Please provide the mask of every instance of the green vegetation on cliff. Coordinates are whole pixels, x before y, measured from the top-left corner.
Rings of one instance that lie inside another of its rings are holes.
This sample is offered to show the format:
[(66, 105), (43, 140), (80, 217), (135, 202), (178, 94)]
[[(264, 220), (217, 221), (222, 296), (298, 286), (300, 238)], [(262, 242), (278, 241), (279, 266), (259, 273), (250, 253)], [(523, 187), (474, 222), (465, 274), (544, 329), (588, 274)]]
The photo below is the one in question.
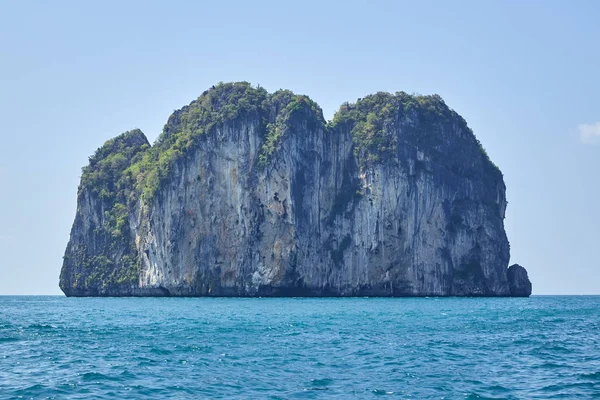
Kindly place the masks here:
[[(432, 129), (432, 125), (442, 123), (458, 115), (449, 109), (438, 95), (426, 96), (415, 96), (402, 92), (398, 92), (394, 95), (386, 92), (379, 92), (361, 99), (354, 103), (345, 103), (335, 115), (330, 125), (332, 129), (339, 128), (350, 130), (354, 144), (354, 153), (362, 167), (380, 162), (384, 159), (395, 156), (398, 145), (398, 138), (395, 133), (395, 128), (402, 123), (405, 118), (413, 121), (413, 126), (421, 132), (416, 143), (424, 145), (435, 145), (436, 136)], [(430, 143), (426, 143), (429, 139)]]
[(247, 82), (238, 82), (234, 83), (221, 83), (204, 92), (200, 97), (189, 105), (171, 115), (155, 146), (165, 150), (171, 149), (183, 152), (193, 146), (195, 138), (212, 131), (216, 127), (228, 122), (256, 116), (264, 118), (267, 114), (270, 108), (268, 91), (261, 87), (253, 87)]
[(90, 163), (82, 169), (82, 174), (79, 193), (87, 189), (92, 196), (98, 196), (105, 211), (103, 228), (115, 238), (123, 237), (127, 226), (127, 208), (126, 204), (128, 195), (131, 191), (131, 183), (126, 172), (133, 162), (149, 150), (150, 146), (145, 136), (138, 128), (124, 133), (114, 138), (109, 140), (90, 157)]
[(132, 193), (132, 197), (139, 195), (146, 201), (152, 200), (177, 163), (191, 154), (190, 150), (194, 149), (203, 136), (225, 124), (238, 122), (242, 120), (257, 118), (264, 126), (270, 109), (267, 90), (260, 87), (253, 88), (248, 82), (238, 82), (236, 83), (220, 83), (202, 94), (198, 99), (182, 109), (174, 112), (170, 117), (162, 132), (154, 146), (135, 160), (125, 173), (135, 189)]
[[(149, 150), (150, 146), (145, 136), (140, 130), (136, 129), (122, 134), (109, 140), (90, 157), (89, 165), (83, 168), (79, 192), (80, 196), (86, 193), (99, 201), (104, 212), (102, 216), (100, 225), (95, 227), (95, 233), (97, 240), (97, 247), (106, 249), (108, 254), (116, 254), (125, 249), (125, 253), (136, 254), (130, 233), (128, 219), (127, 197), (131, 190), (131, 186), (125, 173), (133, 161)], [(84, 287), (95, 287), (99, 282), (117, 284), (133, 283), (137, 278), (139, 265), (137, 258), (127, 254), (112, 260), (104, 256), (90, 256), (86, 248), (80, 248), (76, 254), (81, 269), (93, 272), (85, 275), (85, 279), (80, 282), (82, 275), (76, 276), (75, 283)]]
[[(297, 128), (316, 129), (320, 127), (332, 134), (337, 130), (349, 132), (352, 137), (355, 157), (359, 166), (363, 168), (396, 158), (400, 147), (410, 146), (423, 150), (443, 147), (437, 132), (443, 127), (453, 129), (457, 128), (472, 133), (463, 118), (448, 107), (439, 95), (420, 96), (399, 92), (393, 94), (380, 92), (341, 106), (331, 122), (326, 125), (321, 108), (307, 96), (295, 94), (288, 90), (279, 90), (270, 95), (262, 86), (254, 87), (247, 82), (220, 83), (205, 92), (190, 104), (172, 114), (155, 144), (151, 148), (141, 130), (130, 131), (106, 142), (90, 159), (90, 164), (84, 167), (80, 189), (89, 188), (114, 207), (113, 229), (116, 235), (122, 230), (124, 205), (142, 198), (145, 202), (151, 202), (170, 175), (177, 163), (189, 156), (202, 138), (216, 129), (231, 127), (245, 121), (258, 121), (257, 128), (264, 140), (258, 156), (259, 165), (266, 166), (286, 135)], [(497, 169), (489, 159), (481, 144), (477, 141), (486, 159), (493, 168)], [(400, 126), (401, 136), (396, 134)]]
[(325, 126), (325, 122), (320, 106), (307, 96), (301, 95), (295, 95), (291, 92), (287, 90), (281, 90), (271, 95), (271, 102), (275, 110), (276, 117), (274, 123), (267, 123), (267, 134), (259, 156), (259, 161), (262, 166), (266, 165), (280, 144), (282, 139), (294, 126), (296, 121), (300, 121), (307, 124), (308, 129), (314, 130), (318, 125)]
[[(189, 156), (202, 138), (216, 129), (227, 129), (245, 121), (258, 122), (259, 133), (264, 139), (257, 160), (260, 166), (266, 166), (286, 135), (296, 129), (323, 129), (333, 135), (336, 130), (349, 132), (352, 137), (354, 154), (361, 169), (398, 157), (398, 148), (412, 147), (421, 150), (430, 149), (433, 153), (443, 145), (437, 131), (442, 128), (459, 129), (472, 134), (463, 118), (448, 107), (439, 95), (421, 96), (398, 92), (394, 94), (380, 92), (341, 106), (331, 122), (326, 125), (321, 108), (307, 96), (295, 94), (288, 90), (280, 90), (270, 94), (262, 86), (254, 87), (247, 82), (220, 83), (206, 91), (189, 105), (172, 114), (155, 144), (151, 148), (141, 130), (132, 130), (108, 141), (90, 158), (90, 164), (83, 168), (80, 190), (88, 188), (106, 202), (108, 228), (115, 237), (121, 235), (126, 222), (127, 204), (141, 199), (148, 203), (152, 201), (178, 163)], [(488, 164), (498, 170), (489, 159), (481, 144), (477, 141)]]
[[(354, 143), (354, 153), (360, 166), (364, 168), (396, 157), (398, 148), (410, 146), (423, 150), (429, 150), (436, 151), (444, 145), (438, 132), (444, 127), (451, 130), (458, 128), (472, 134), (464, 119), (453, 110), (448, 107), (439, 95), (411, 95), (404, 92), (398, 92), (394, 94), (379, 92), (361, 99), (354, 103), (344, 103), (337, 112), (329, 125), (329, 129), (342, 129), (350, 132)], [(478, 140), (473, 137), (477, 142), (487, 161), (496, 169)], [(398, 130), (402, 131), (400, 137), (396, 134)]]
[(90, 189), (91, 192), (107, 202), (117, 201), (124, 193), (126, 189), (125, 184), (121, 179), (124, 172), (131, 164), (133, 159), (141, 152), (148, 150), (150, 146), (145, 136), (138, 128), (124, 133), (104, 143), (89, 159), (89, 164), (82, 169), (82, 174), (79, 192), (85, 189)]
[(259, 157), (259, 162), (265, 166), (272, 154), (278, 147), (282, 137), (288, 132), (294, 121), (305, 121), (312, 129), (318, 124), (325, 124), (320, 107), (307, 96), (296, 95), (286, 89), (270, 94), (262, 87), (254, 87), (245, 81), (234, 83), (221, 83), (204, 92), (199, 98), (171, 115), (161, 134), (154, 145), (134, 154), (125, 154), (119, 149), (105, 146), (98, 152), (113, 151), (121, 166), (125, 165), (123, 158), (127, 157), (130, 162), (125, 169), (116, 168), (107, 175), (103, 169), (100, 174), (108, 180), (119, 183), (120, 187), (126, 188), (127, 201), (133, 201), (140, 197), (147, 202), (151, 201), (168, 178), (176, 164), (190, 155), (192, 151), (206, 134), (227, 126), (233, 127), (244, 121), (259, 121), (257, 127), (265, 138)]

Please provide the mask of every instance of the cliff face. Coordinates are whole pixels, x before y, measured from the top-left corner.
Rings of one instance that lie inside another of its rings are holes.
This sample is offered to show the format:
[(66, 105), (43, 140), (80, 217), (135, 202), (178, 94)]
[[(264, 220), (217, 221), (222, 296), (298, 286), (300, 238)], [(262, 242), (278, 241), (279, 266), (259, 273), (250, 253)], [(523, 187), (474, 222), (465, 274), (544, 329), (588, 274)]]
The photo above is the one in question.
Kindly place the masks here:
[(461, 117), (447, 107), (440, 97), (379, 93), (342, 106), (330, 124), (325, 122), (319, 107), (308, 98), (284, 90), (272, 94), (244, 83), (217, 85), (171, 116), (162, 134), (152, 148), (140, 131), (130, 131), (104, 144), (84, 169), (78, 197), (78, 207), (60, 278), (60, 287), (67, 295), (282, 296), (420, 296), (433, 295), (528, 296), (526, 271), (516, 290), (508, 275), (509, 247), (503, 225), (506, 204), (504, 180)]

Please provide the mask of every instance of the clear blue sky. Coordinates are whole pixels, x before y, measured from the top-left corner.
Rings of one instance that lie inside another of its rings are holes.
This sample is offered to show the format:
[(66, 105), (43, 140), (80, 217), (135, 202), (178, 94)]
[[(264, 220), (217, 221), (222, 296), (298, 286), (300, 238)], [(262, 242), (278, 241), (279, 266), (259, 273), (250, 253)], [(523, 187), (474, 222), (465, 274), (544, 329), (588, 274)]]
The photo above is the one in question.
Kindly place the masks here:
[(600, 188), (597, 174), (600, 168), (600, 1), (357, 1), (234, 2), (166, 1), (21, 1), (0, 1), (0, 294), (57, 294), (60, 268), (76, 206), (76, 192), (81, 170), (94, 150), (110, 137), (139, 126), (153, 142), (172, 111), (188, 103), (218, 81), (246, 80), (272, 91), (284, 87), (310, 96), (321, 105), (328, 120), (342, 103), (381, 90), (439, 94), (465, 118), (505, 176), (509, 204), (505, 223), (511, 246), (511, 261), (527, 267), (536, 294), (600, 294)]

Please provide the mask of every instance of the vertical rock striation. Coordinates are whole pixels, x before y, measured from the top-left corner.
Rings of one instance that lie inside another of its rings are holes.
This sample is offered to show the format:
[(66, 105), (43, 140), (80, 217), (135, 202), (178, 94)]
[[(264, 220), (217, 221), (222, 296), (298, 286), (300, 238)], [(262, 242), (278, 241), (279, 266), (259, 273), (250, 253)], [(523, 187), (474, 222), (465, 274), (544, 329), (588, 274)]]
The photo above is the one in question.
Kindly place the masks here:
[(504, 184), (500, 170), (492, 163), (464, 120), (436, 96), (379, 93), (342, 106), (330, 123), (326, 123), (316, 102), (283, 89), (272, 94), (244, 83), (219, 84), (170, 117), (159, 139), (151, 148), (141, 131), (131, 131), (107, 142), (90, 159), (90, 165), (84, 168), (79, 190), (77, 211), (60, 278), (60, 288), (69, 296), (485, 296), (528, 296), (532, 290), (525, 269), (508, 271), (509, 245), (503, 226), (506, 204)]

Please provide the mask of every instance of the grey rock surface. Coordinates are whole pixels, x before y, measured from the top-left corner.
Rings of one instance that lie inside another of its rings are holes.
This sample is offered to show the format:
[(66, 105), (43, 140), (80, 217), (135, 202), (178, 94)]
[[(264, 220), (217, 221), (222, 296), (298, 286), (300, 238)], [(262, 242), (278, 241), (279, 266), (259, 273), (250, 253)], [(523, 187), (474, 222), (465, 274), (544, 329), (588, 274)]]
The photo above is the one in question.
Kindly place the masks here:
[[(131, 178), (103, 184), (123, 192), (110, 198), (96, 187), (80, 186), (77, 211), (60, 278), (60, 286), (67, 296), (528, 296), (532, 290), (525, 270), (515, 264), (508, 270), (509, 246), (503, 223), (506, 208), (505, 187), (501, 172), (492, 164), (464, 120), (438, 98), (430, 99), (444, 114), (437, 119), (421, 106), (402, 106), (398, 96), (385, 97), (393, 105), (377, 132), (387, 147), (381, 159), (370, 160), (359, 146), (355, 120), (326, 124), (315, 108), (302, 107), (283, 122), (283, 133), (266, 162), (260, 162), (268, 136), (267, 123), (275, 124), (282, 109), (272, 99), (268, 114), (258, 112), (219, 121), (201, 135), (194, 136), (194, 146), (174, 162), (153, 197), (143, 197), (134, 186), (142, 175), (126, 175), (137, 155), (149, 151), (147, 141), (139, 130), (114, 140), (132, 156), (116, 170)], [(156, 148), (185, 130), (184, 121), (194, 103), (172, 115)]]

